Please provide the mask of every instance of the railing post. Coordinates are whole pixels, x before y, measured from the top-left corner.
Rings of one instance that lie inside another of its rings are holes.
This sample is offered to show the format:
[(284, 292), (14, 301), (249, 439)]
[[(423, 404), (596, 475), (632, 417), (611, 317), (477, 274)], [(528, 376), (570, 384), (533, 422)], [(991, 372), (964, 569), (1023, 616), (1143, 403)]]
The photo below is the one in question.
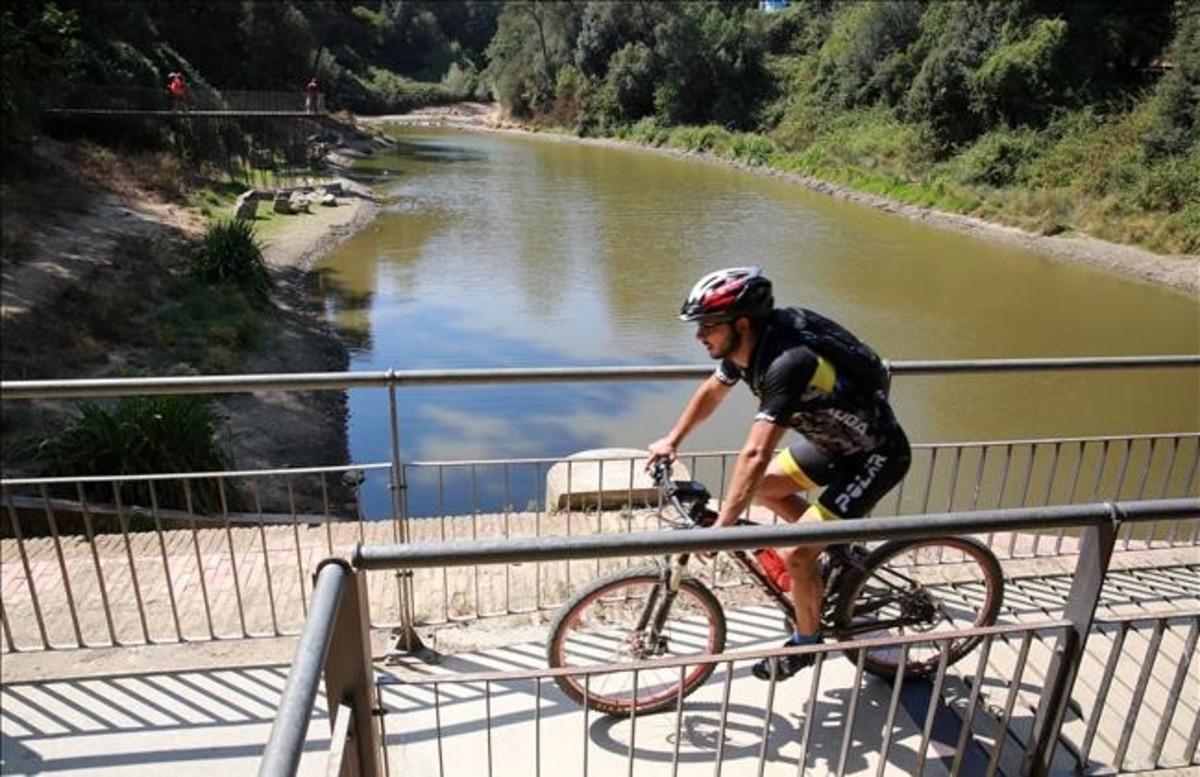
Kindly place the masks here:
[[(346, 777), (375, 777), (380, 774), (378, 730), (373, 707), (374, 674), (369, 635), (369, 612), (365, 571), (352, 572), (348, 578), (342, 604), (338, 610), (324, 667), (324, 677), (331, 732), (339, 731), (338, 717), (348, 706), (352, 719), (349, 727), (351, 744), (340, 773)], [(344, 560), (331, 560), (324, 563), (335, 563), (350, 568)], [(331, 750), (336, 750), (338, 743), (331, 743)]]
[[(333, 628), (339, 612), (350, 609), (343, 604), (349, 568), (344, 562), (329, 560), (319, 565), (313, 576), (315, 583), (308, 614), (284, 688), (274, 723), (259, 768), (259, 777), (282, 777), (294, 775), (299, 765), (319, 683), (319, 673), (329, 665), (330, 644), (334, 636)], [(331, 707), (331, 719), (335, 713)]]
[[(387, 370), (390, 420), (393, 524), (394, 542), (398, 543), (408, 543), (407, 487), (405, 470), (400, 459), (398, 408), (394, 370)], [(414, 592), (410, 570), (399, 569), (395, 571), (400, 625), (393, 631), (396, 637), (395, 650), (428, 657), (430, 653), (424, 645), (415, 629), (413, 601)]]
[(1109, 565), (1120, 520), (1117, 506), (1109, 502), (1110, 520), (1082, 529), (1079, 555), (1063, 617), (1072, 624), (1058, 640), (1046, 676), (1044, 691), (1034, 719), (1031, 743), (1021, 774), (1042, 777), (1051, 773), (1061, 727), (1070, 699)]

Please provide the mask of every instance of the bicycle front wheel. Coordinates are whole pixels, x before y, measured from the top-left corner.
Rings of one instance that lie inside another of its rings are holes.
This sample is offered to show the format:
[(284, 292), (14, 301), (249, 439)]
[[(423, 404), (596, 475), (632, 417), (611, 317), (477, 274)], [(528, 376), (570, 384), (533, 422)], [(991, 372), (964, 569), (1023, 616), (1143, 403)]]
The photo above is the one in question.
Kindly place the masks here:
[[(902, 645), (883, 646), (866, 650), (864, 670), (890, 680), (898, 673), (902, 660), (907, 675), (926, 675), (936, 670), (943, 648), (947, 653), (947, 666), (965, 657), (983, 638), (978, 636), (953, 636), (954, 632), (995, 624), (1002, 600), (1004, 584), (999, 562), (987, 547), (973, 539), (952, 537), (888, 541), (869, 554), (860, 568), (851, 571), (838, 582), (839, 591), (833, 617), (834, 634), (839, 641), (920, 634), (928, 634), (931, 640), (909, 643), (906, 660)], [(858, 661), (858, 650), (844, 651), (852, 661)]]
[[(702, 660), (725, 649), (726, 622), (723, 610), (714, 595), (694, 577), (684, 577), (672, 600), (665, 600), (667, 592), (660, 567), (637, 567), (596, 581), (576, 593), (563, 607), (551, 627), (546, 655), (551, 668), (592, 668), (587, 672), (555, 676), (556, 683), (572, 700), (610, 715), (644, 714), (674, 708), (678, 700), (699, 688), (713, 672), (713, 663)], [(687, 665), (611, 671), (605, 665), (694, 656), (698, 661)], [(653, 625), (656, 619), (662, 622), (660, 628)]]

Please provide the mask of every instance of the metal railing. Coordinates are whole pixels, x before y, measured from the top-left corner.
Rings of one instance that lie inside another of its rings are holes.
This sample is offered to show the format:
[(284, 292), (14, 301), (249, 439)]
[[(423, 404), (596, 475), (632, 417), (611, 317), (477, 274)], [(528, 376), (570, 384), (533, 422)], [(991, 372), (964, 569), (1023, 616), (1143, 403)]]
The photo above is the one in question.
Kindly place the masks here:
[[(28, 650), (296, 635), (309, 607), (304, 586), (319, 560), (362, 542), (397, 542), (400, 522), (342, 513), (329, 497), (335, 482), (389, 476), (393, 465), (383, 462), (355, 466), (113, 478), (10, 479), (3, 482), (2, 561), (11, 569), (0, 604), (4, 650)], [(1200, 434), (918, 445), (910, 475), (876, 510), (877, 516), (1112, 500), (1195, 496)], [(521, 478), (540, 483), (555, 464), (567, 472), (562, 509), (555, 511), (541, 488), (532, 509), (490, 508), (480, 500), (406, 521), (404, 536), (415, 542), (491, 537), (509, 540), (583, 535), (604, 536), (660, 527), (658, 510), (627, 491), (619, 504), (581, 508), (575, 479), (590, 461), (537, 459), (456, 462), (408, 462), (402, 466), (410, 500), (445, 505), (449, 489), (479, 495), (483, 481), (502, 484)], [(404, 579), (383, 571), (371, 573), (372, 623), (377, 629), (404, 626), (400, 584), (412, 585), (412, 625), (432, 625), (554, 609), (577, 587), (616, 567), (640, 563), (631, 558), (415, 571)], [(1062, 529), (992, 533), (979, 536), (1003, 559), (1049, 559), (1076, 555), (1078, 538)], [(176, 482), (186, 495), (200, 481), (213, 481), (225, 492), (239, 486), (256, 510), (219, 509), (211, 514), (159, 506), (159, 489)], [(1200, 543), (1200, 520), (1123, 527), (1120, 550), (1184, 548)], [(719, 493), (734, 453), (690, 454), (684, 462)], [(706, 572), (710, 586), (724, 588), (744, 583), (736, 567), (717, 564)], [(123, 503), (121, 485), (145, 484), (151, 503), (148, 507)], [(287, 513), (264, 512), (262, 491), (284, 495)], [(321, 495), (315, 510), (300, 509), (295, 494), (306, 490)], [(111, 495), (105, 504), (89, 498), (86, 488), (97, 484)], [(639, 466), (632, 458), (602, 463), (628, 472)], [(66, 486), (74, 499), (53, 497), (52, 489)], [(501, 505), (512, 504), (501, 488)]]
[(315, 576), (312, 609), (298, 643), (260, 769), (260, 776), (294, 774), (298, 766), (320, 679), (323, 675), (330, 718), (331, 736), (326, 775), (370, 775), (379, 773), (377, 758), (378, 743), (374, 736), (373, 701), (370, 691), (373, 675), (366, 611), (365, 588), (344, 561), (329, 559), (321, 563)]
[(185, 99), (175, 100), (164, 88), (92, 86), (82, 85), (59, 96), (46, 110), (51, 113), (72, 114), (144, 114), (167, 113), (178, 110), (195, 112), (264, 115), (325, 114), (325, 94), (319, 92), (311, 101), (301, 88), (293, 92), (230, 90), (217, 90), (201, 87), (189, 87)]
[[(391, 460), (345, 466), (106, 477), (6, 478), (0, 481), (2, 560), (9, 569), (0, 608), (4, 652), (297, 634), (309, 607), (304, 584), (320, 560), (354, 544), (488, 537), (519, 538), (625, 533), (659, 526), (657, 505), (649, 505), (631, 488), (637, 461), (620, 462), (629, 497), (614, 505), (581, 504), (577, 474), (599, 460), (487, 459), (456, 461), (404, 461), (397, 417), (397, 387), (423, 385), (695, 379), (711, 372), (707, 366), (507, 370), (470, 370), (0, 382), (0, 401), (130, 395), (385, 388), (389, 405)], [(906, 479), (875, 511), (879, 515), (1194, 496), (1200, 467), (1200, 433), (974, 442), (914, 446), (914, 462)], [(372, 626), (399, 629), (555, 608), (577, 586), (627, 559), (481, 567), (370, 574)], [(1200, 366), (1200, 355), (1117, 359), (1018, 360), (896, 363), (892, 368), (900, 376), (1004, 370), (1132, 369)], [(1077, 553), (1077, 538), (1061, 529), (1019, 534), (1008, 532), (983, 537), (1002, 558), (1068, 557)], [(1188, 547), (1200, 542), (1200, 522), (1124, 528), (1122, 549)], [(687, 454), (689, 469), (720, 493), (732, 468), (732, 452)], [(551, 505), (543, 481), (555, 464), (566, 469), (564, 499)], [(366, 514), (362, 492), (372, 485), (389, 494), (386, 512)], [(710, 583), (718, 587), (741, 584), (730, 570), (713, 568)], [(201, 510), (196, 503), (204, 489), (213, 505)], [(611, 464), (600, 466), (601, 491)], [(180, 505), (163, 498), (172, 488)], [(143, 495), (138, 504), (127, 489)]]
[[(929, 698), (941, 700), (950, 681), (968, 689), (962, 724), (949, 770), (951, 774), (996, 773), (1009, 741), (1017, 695), (1033, 696), (1030, 720), (1025, 721), (1018, 761), (1021, 774), (1048, 775), (1060, 753), (1061, 736), (1087, 646), (1097, 627), (1095, 615), (1119, 532), (1127, 524), (1196, 517), (1200, 512), (1200, 498), (1010, 509), (861, 520), (848, 524), (786, 525), (733, 528), (720, 532), (639, 532), (622, 535), (359, 546), (351, 560), (359, 586), (357, 610), (366, 611), (364, 576), (371, 569), (417, 570), (462, 565), (490, 565), (801, 545), (1069, 528), (1080, 531), (1079, 551), (1059, 619), (982, 629), (985, 639), (974, 672), (951, 680), (943, 659), (928, 691)], [(1184, 651), (1174, 667), (1164, 710), (1159, 714), (1148, 763), (1191, 763), (1195, 756), (1200, 710), (1192, 709), (1191, 734), (1176, 738), (1177, 751), (1165, 758), (1164, 747), (1175, 717), (1184, 731), (1189, 724), (1172, 704), (1183, 692), (1196, 642), (1198, 613), (1172, 613), (1120, 621), (1152, 621), (1155, 636), (1144, 654), (1133, 698), (1135, 712), (1126, 720), (1108, 766), (1128, 766), (1129, 742), (1155, 666), (1162, 668), (1161, 637), (1170, 619), (1191, 619)], [(514, 683), (534, 681), (535, 753), (541, 753), (542, 682), (559, 674), (634, 673), (683, 664), (680, 660), (575, 669), (499, 672), (398, 681), (378, 680), (373, 690), (380, 700), (386, 687), (400, 684), (433, 686), (432, 709), (423, 711), (425, 729), (433, 732), (440, 774), (445, 772), (439, 685), (468, 683), (483, 687), (487, 772), (493, 775), (491, 702), (493, 685), (511, 689)], [(289, 715), (275, 725), (262, 774), (291, 774), (284, 766), (296, 763), (309, 717), (294, 714), (314, 697), (321, 677), (316, 661), (306, 656), (291, 669), (285, 703)], [(1008, 688), (1002, 714), (989, 714), (979, 694), (997, 675), (989, 675), (989, 657), (998, 641), (1019, 642), (1015, 668), (999, 678)], [(359, 667), (372, 656), (355, 653), (370, 648), (363, 640), (334, 640), (323, 669), (326, 686), (343, 690), (351, 684), (342, 676), (340, 666)], [(1100, 752), (1093, 746), (1100, 714), (1108, 707), (1110, 686), (1105, 680), (1088, 704), (1089, 718), (1081, 741), (1065, 740), (1065, 748), (1083, 767)], [(779, 650), (730, 653), (700, 659), (725, 667), (718, 729), (723, 733), (728, 719), (730, 683), (737, 664), (784, 652)], [(838, 775), (844, 771), (849, 743), (856, 733), (856, 704), (863, 691), (863, 667), (860, 659), (849, 694), (838, 758)], [(807, 699), (800, 765), (810, 739), (823, 656), (840, 646), (791, 649), (820, 654)], [(877, 731), (881, 772), (896, 735), (896, 708), (905, 679), (894, 685), (885, 725)], [(385, 745), (378, 757), (386, 763), (386, 725), (365, 732), (366, 712), (356, 719), (357, 747)], [(929, 704), (913, 773), (923, 773), (938, 704)], [(766, 757), (775, 681), (768, 686), (758, 759), (760, 769)], [(980, 760), (976, 720), (991, 716), (991, 751)], [(1046, 655), (1033, 663), (1045, 668), (1040, 680), (1028, 672), (1030, 651), (1039, 641), (1047, 645)], [(329, 644), (327, 627), (309, 623), (303, 644)], [(635, 722), (630, 722), (627, 746), (630, 771), (637, 753)], [(895, 645), (901, 650), (913, 639), (930, 639), (923, 635), (863, 643)], [(584, 763), (589, 738), (597, 731), (584, 714)], [(1120, 642), (1109, 651), (1110, 668), (1122, 655)], [(711, 757), (719, 774), (724, 752), (719, 748)], [(357, 686), (352, 697), (364, 699), (373, 689)], [(681, 706), (675, 723), (678, 743)], [(411, 706), (402, 715), (416, 715)]]

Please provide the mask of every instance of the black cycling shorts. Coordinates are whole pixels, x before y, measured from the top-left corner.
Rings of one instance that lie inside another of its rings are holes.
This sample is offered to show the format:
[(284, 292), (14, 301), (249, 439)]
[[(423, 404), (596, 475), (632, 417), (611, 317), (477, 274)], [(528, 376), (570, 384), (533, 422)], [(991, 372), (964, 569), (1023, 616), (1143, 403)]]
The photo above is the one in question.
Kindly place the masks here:
[(885, 494), (893, 488), (906, 474), (911, 462), (910, 446), (903, 432), (896, 428), (884, 444), (872, 450), (832, 460), (803, 438), (779, 453), (776, 460), (784, 471), (790, 475), (800, 488), (807, 490), (824, 487), (818, 501), (824, 509), (840, 518), (858, 518), (869, 512)]

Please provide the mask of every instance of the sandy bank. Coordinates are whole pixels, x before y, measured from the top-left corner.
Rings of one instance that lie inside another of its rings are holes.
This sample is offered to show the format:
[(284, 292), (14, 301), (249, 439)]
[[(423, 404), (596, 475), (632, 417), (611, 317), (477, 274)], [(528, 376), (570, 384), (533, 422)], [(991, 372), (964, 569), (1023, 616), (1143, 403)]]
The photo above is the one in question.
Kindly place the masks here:
[(618, 148), (632, 148), (651, 153), (666, 154), (739, 169), (753, 174), (779, 178), (825, 194), (940, 227), (1000, 241), (1042, 254), (1052, 259), (1078, 262), (1164, 287), (1191, 297), (1200, 296), (1200, 255), (1161, 255), (1133, 246), (1118, 244), (1080, 234), (1042, 235), (964, 215), (949, 213), (909, 204), (811, 177), (733, 161), (711, 154), (648, 146), (628, 141), (602, 138), (580, 138), (568, 135), (532, 131), (501, 119), (498, 106), (476, 103), (465, 103), (460, 105), (429, 108), (405, 114), (357, 118), (360, 122), (371, 125), (396, 124), (423, 127), (438, 127), (533, 136), (561, 142), (572, 142)]
[(313, 205), (310, 212), (281, 216), (260, 232), (265, 262), (275, 268), (295, 268), (308, 271), (319, 259), (371, 221), (379, 211), (379, 202), (367, 189), (347, 180), (339, 179), (346, 194), (337, 198), (337, 205), (333, 207)]

